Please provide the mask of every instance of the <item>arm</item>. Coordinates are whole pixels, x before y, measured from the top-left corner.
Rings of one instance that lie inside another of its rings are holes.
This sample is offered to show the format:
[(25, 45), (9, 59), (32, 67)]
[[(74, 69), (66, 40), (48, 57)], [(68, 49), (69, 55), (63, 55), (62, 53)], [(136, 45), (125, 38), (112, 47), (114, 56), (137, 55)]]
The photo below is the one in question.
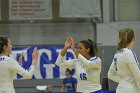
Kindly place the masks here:
[(23, 52), (21, 55), (20, 53), (20, 56), (18, 60), (19, 63), (22, 67), (22, 63), (23, 59), (22, 61), (23, 56)]
[(57, 59), (55, 64), (58, 66), (62, 67), (63, 68), (74, 68), (74, 63), (76, 60), (75, 59), (71, 60), (64, 61), (64, 57), (60, 56), (62, 55), (60, 54)]
[(18, 63), (18, 61), (17, 63), (14, 59), (10, 58), (9, 62), (10, 60), (9, 65), (9, 69), (14, 72), (15, 72), (28, 79), (31, 79), (34, 72), (35, 66), (33, 65), (31, 65), (30, 69), (29, 67), (29, 72), (28, 70), (24, 70)]
[(74, 68), (74, 61), (76, 60), (72, 60), (64, 61), (64, 57), (68, 49), (71, 45), (71, 41), (70, 37), (68, 37), (65, 43), (65, 45), (61, 52), (60, 53), (57, 59), (55, 64), (61, 67), (66, 68)]
[(61, 88), (61, 92), (65, 92), (66, 86), (64, 83)]
[(65, 45), (63, 49), (60, 54), (63, 58), (64, 57), (68, 49), (71, 45), (72, 42), (70, 36), (66, 38), (68, 39), (65, 41)]
[(108, 72), (108, 78), (113, 81), (119, 83), (119, 82), (121, 79), (119, 75), (117, 73), (115, 69), (114, 63), (113, 61)]
[(138, 65), (139, 65), (137, 61), (137, 59), (135, 55), (136, 54), (131, 53), (127, 53), (126, 56), (126, 61), (128, 62), (126, 62), (128, 66), (133, 74), (136, 81), (139, 82), (140, 82), (140, 69)]
[(90, 61), (91, 60), (88, 60), (80, 54), (78, 56), (79, 62), (80, 62), (85, 66), (88, 68), (101, 68), (101, 62), (100, 58), (96, 57)]
[(9, 68), (10, 70), (15, 72), (23, 76), (24, 77), (29, 79), (32, 78), (33, 72), (34, 74), (35, 65), (37, 64), (38, 56), (38, 49), (36, 48), (34, 48), (32, 55), (32, 64), (30, 68), (28, 69), (30, 70), (25, 70), (19, 65), (17, 61), (11, 58), (9, 58), (8, 63)]
[(79, 53), (75, 47), (75, 43), (72, 37), (70, 37), (70, 38), (72, 42), (72, 43), (71, 47), (74, 53), (81, 63), (88, 68), (101, 68), (101, 60), (98, 58), (95, 59), (91, 61), (88, 60)]

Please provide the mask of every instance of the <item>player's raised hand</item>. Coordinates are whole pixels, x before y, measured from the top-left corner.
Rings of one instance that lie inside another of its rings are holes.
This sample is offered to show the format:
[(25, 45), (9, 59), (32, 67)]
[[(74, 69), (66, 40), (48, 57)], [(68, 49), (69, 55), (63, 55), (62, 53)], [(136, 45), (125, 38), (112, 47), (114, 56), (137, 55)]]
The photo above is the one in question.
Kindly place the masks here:
[(73, 50), (77, 49), (75, 48), (75, 44), (74, 40), (72, 36), (70, 36), (71, 42), (72, 43), (71, 46), (72, 50)]
[(33, 59), (32, 64), (32, 65), (36, 65), (38, 60), (38, 55), (39, 57), (38, 53), (38, 49), (36, 48), (38, 47), (34, 48), (32, 55), (32, 61)]
[(60, 51), (60, 55), (64, 57), (68, 49), (71, 45), (72, 43), (70, 35), (69, 38), (68, 36), (65, 42), (65, 45), (61, 52)]
[(79, 53), (78, 52), (75, 46), (75, 44), (74, 40), (70, 35), (71, 43), (72, 41), (71, 47), (76, 56), (78, 56)]
[(65, 48), (69, 48), (71, 45), (72, 43), (70, 35), (69, 38), (68, 36), (65, 42)]
[(22, 60), (23, 62), (22, 58), (23, 60), (23, 54), (24, 53), (20, 54), (20, 56), (18, 60), (19, 64), (22, 65)]

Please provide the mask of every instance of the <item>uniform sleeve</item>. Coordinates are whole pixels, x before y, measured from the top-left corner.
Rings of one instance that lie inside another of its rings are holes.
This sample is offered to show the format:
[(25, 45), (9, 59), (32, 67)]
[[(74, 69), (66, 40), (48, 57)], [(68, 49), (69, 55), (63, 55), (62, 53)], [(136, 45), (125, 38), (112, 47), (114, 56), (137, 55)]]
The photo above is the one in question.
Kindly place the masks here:
[(78, 56), (79, 62), (80, 62), (85, 66), (88, 68), (101, 68), (101, 61), (99, 57), (96, 58), (92, 60), (88, 60), (80, 54)]
[(31, 65), (29, 69), (30, 70), (26, 70), (21, 67), (16, 60), (15, 60), (11, 58), (10, 58), (8, 63), (9, 67), (9, 69), (15, 72), (28, 79), (31, 79), (33, 75), (35, 67), (36, 66)]
[(126, 59), (125, 59), (128, 66), (133, 74), (136, 81), (140, 83), (140, 73), (139, 62), (138, 62), (135, 54), (133, 53), (126, 53), (125, 56)]
[(117, 74), (114, 64), (114, 63), (113, 61), (108, 72), (108, 78), (113, 81), (119, 83), (121, 79), (121, 77)]
[(63, 68), (75, 68), (74, 63), (76, 60), (75, 59), (64, 61), (64, 57), (63, 57), (59, 54), (58, 58), (57, 59), (55, 64), (58, 66), (62, 67)]

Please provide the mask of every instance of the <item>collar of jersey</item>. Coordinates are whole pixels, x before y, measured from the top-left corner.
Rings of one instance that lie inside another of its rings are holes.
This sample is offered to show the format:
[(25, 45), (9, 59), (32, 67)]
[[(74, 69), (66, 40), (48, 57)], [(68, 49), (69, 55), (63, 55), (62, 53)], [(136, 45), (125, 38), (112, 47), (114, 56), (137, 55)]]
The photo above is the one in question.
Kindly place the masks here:
[(99, 58), (96, 56), (94, 57), (92, 57), (88, 60), (93, 61), (97, 59)]

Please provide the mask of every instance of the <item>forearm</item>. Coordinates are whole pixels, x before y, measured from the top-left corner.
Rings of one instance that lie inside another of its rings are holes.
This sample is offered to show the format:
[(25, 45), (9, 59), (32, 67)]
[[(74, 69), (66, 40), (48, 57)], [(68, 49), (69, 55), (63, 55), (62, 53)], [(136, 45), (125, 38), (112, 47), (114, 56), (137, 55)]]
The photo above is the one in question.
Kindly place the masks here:
[(23, 72), (23, 77), (28, 78), (26, 79), (31, 79), (33, 75), (35, 68), (34, 64), (33, 66), (32, 64), (31, 66), (28, 71), (27, 69), (24, 74)]
[(61, 56), (64, 57), (68, 49), (67, 47), (64, 47), (60, 53)]
[(128, 65), (130, 69), (133, 74), (136, 81), (139, 82), (140, 82), (140, 70), (137, 64), (136, 63), (136, 62), (132, 63), (128, 63)]
[(35, 66), (36, 66), (37, 60), (32, 59), (34, 60), (32, 60), (32, 65)]
[(55, 63), (56, 65), (61, 67), (64, 68), (74, 68), (75, 66), (74, 65), (75, 59), (67, 60), (68, 61), (65, 60), (64, 62), (64, 57), (60, 56), (62, 55), (60, 53)]
[(108, 77), (109, 79), (117, 83), (119, 83), (121, 79), (118, 75), (114, 75), (110, 73), (109, 72)]
[(72, 49), (77, 58), (78, 58), (79, 53), (75, 48), (73, 49)]
[(118, 75), (115, 69), (114, 63), (112, 63), (109, 69), (108, 74), (108, 78), (113, 81), (119, 83), (121, 79), (120, 75)]
[(55, 63), (57, 66), (62, 66), (60, 65), (64, 63), (63, 62), (64, 58), (60, 55), (62, 54), (59, 54)]
[(30, 65), (32, 66), (28, 69), (30, 70), (26, 70), (21, 67), (18, 63), (19, 62), (17, 62), (13, 59), (11, 57), (9, 64), (9, 70), (10, 70), (21, 75), (22, 76), (28, 79), (32, 78), (32, 76), (34, 72), (35, 66), (34, 65)]

